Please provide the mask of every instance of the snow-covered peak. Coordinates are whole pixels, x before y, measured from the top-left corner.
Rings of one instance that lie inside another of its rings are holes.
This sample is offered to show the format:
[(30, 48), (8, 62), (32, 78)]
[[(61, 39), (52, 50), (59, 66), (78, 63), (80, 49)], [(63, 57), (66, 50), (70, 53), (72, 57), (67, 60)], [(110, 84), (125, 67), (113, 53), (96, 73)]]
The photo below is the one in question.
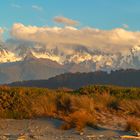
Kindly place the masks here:
[(0, 50), (0, 63), (13, 62), (20, 61), (21, 59), (22, 58), (18, 57), (13, 53), (9, 51), (5, 50)]
[[(41, 58), (45, 59), (49, 59), (58, 63), (62, 65), (71, 64), (71, 63), (76, 64), (85, 64), (83, 63), (90, 65), (91, 67), (95, 66), (96, 68), (91, 69), (91, 71), (98, 70), (104, 70), (108, 69), (112, 70), (117, 69), (138, 68), (139, 68), (140, 60), (140, 46), (138, 45), (134, 45), (125, 55), (120, 53), (110, 53), (100, 49), (93, 49), (78, 45), (68, 44), (47, 44), (47, 46), (42, 44), (30, 44), (30, 48), (27, 44), (21, 44), (14, 47), (12, 47), (8, 49), (5, 48), (7, 47), (1, 47), (0, 50), (0, 63), (23, 61), (28, 60), (28, 58), (40, 59)], [(54, 45), (55, 46), (50, 46), (50, 45)]]
[(13, 62), (20, 61), (21, 59), (21, 58), (16, 56), (16, 54), (8, 50), (2, 42), (0, 44), (0, 63)]

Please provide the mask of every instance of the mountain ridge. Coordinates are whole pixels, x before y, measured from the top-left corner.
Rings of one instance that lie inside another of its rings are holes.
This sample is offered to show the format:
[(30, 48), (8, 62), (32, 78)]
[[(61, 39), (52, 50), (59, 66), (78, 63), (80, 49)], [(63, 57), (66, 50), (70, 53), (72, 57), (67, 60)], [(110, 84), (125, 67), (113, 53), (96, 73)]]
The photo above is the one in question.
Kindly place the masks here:
[(105, 85), (112, 85), (130, 87), (140, 87), (139, 78), (140, 80), (140, 70), (129, 69), (127, 70), (123, 70), (113, 71), (110, 73), (105, 72), (101, 71), (92, 72), (88, 73), (67, 73), (63, 74), (50, 78), (47, 80), (36, 80), (17, 82), (9, 84), (7, 85), (10, 86), (22, 86), (32, 87), (57, 88), (61, 88), (65, 87), (66, 88), (77, 89), (81, 87), (94, 84)]

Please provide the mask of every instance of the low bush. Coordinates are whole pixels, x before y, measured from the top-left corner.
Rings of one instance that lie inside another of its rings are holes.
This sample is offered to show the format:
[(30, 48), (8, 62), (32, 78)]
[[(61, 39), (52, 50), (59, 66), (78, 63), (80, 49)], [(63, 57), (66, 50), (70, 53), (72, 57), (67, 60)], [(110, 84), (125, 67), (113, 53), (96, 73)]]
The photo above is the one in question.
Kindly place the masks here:
[(128, 119), (127, 123), (126, 128), (127, 131), (140, 132), (140, 119), (135, 118), (132, 118)]

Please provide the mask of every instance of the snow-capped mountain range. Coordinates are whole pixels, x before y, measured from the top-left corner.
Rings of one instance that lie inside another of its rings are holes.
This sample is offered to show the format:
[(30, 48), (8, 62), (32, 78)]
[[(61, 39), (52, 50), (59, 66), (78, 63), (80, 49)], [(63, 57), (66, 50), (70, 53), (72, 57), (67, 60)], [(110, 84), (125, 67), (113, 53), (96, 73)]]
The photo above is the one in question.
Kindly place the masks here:
[[(1, 43), (0, 50), (0, 83), (7, 83), (17, 81), (30, 80), (43, 79), (47, 79), (54, 76), (64, 73), (71, 72), (90, 72), (102, 70), (102, 71), (106, 71), (110, 72), (111, 70), (126, 69), (140, 69), (140, 46), (133, 46), (128, 52), (124, 54), (119, 52), (117, 53), (113, 53), (105, 52), (101, 50), (97, 49), (89, 49), (86, 47), (78, 45), (66, 44), (61, 44), (52, 46), (51, 47), (49, 43), (47, 47), (41, 44), (33, 43), (28, 43), (28, 45), (20, 42), (13, 46), (11, 42), (10, 41), (10, 46), (7, 41), (7, 43)], [(65, 49), (68, 48), (67, 50)]]
[(91, 71), (102, 70), (109, 70), (122, 69), (126, 69), (130, 68), (139, 69), (140, 67), (140, 46), (134, 46), (130, 49), (126, 55), (119, 53), (110, 53), (101, 51), (96, 49), (90, 50), (83, 46), (75, 46), (64, 44), (68, 46), (69, 50), (67, 52), (69, 53), (65, 53), (62, 44), (55, 46), (51, 47), (51, 49), (48, 48), (40, 45), (41, 44), (36, 44), (34, 48), (33, 43), (31, 47), (25, 47), (26, 43), (25, 45), (16, 46), (11, 48), (1, 43), (0, 48), (0, 63), (8, 63), (13, 62), (24, 61), (25, 57), (31, 55), (35, 58), (38, 59), (48, 59), (54, 61), (55, 61), (61, 65), (75, 64), (79, 65), (77, 64), (91, 65)]

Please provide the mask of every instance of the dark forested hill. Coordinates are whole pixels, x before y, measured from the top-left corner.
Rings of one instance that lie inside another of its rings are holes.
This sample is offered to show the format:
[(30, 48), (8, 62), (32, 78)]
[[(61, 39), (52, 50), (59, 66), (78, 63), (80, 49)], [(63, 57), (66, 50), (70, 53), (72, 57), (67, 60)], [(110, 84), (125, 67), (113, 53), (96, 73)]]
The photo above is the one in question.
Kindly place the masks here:
[(35, 80), (29, 81), (17, 82), (9, 84), (9, 86), (19, 86), (36, 87), (40, 87), (55, 88), (59, 88), (63, 87), (75, 89), (84, 86), (94, 84), (109, 85), (113, 85), (131, 87), (140, 87), (140, 70), (136, 70), (130, 69), (128, 70), (123, 70), (113, 71), (109, 74), (106, 72), (100, 71), (88, 73), (68, 73), (59, 75), (54, 77), (47, 80)]

